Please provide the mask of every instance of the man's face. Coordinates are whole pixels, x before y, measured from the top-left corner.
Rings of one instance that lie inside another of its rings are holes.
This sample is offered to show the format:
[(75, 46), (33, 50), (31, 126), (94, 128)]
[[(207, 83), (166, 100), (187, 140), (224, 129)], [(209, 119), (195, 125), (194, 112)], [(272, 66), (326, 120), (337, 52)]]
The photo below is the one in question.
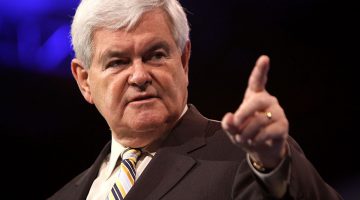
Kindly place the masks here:
[[(162, 10), (153, 10), (143, 15), (139, 22), (134, 28), (127, 32), (123, 29), (116, 31), (100, 29), (95, 32), (93, 37), (94, 51), (91, 69), (85, 69), (81, 67), (78, 61), (74, 60), (72, 64), (73, 73), (78, 82), (85, 99), (89, 102), (94, 104), (109, 124), (115, 138), (124, 145), (134, 147), (143, 147), (159, 139), (171, 129), (181, 114), (187, 102), (188, 70), (188, 62), (190, 51), (190, 44), (188, 44), (184, 53), (178, 48), (172, 34), (168, 17)], [(83, 83), (79, 83), (79, 79), (83, 79)]]

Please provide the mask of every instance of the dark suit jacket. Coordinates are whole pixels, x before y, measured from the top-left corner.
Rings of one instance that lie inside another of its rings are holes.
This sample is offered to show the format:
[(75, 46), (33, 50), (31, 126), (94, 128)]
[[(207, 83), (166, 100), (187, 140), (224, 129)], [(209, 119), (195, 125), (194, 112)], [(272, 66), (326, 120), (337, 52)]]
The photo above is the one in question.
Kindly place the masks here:
[[(127, 200), (155, 200), (159, 199), (168, 200), (196, 200), (257, 199), (271, 199), (266, 190), (251, 170), (246, 160), (246, 152), (230, 143), (219, 122), (207, 119), (200, 114), (191, 104), (190, 108), (170, 134), (125, 198)], [(289, 143), (291, 154), (291, 169), (290, 182), (285, 199), (340, 199), (337, 193), (323, 181), (316, 171), (303, 154), (299, 146), (290, 138)], [(81, 174), (76, 177), (50, 198), (50, 200), (76, 200), (85, 199), (94, 180), (97, 176), (100, 167), (103, 160), (110, 151), (110, 141), (104, 148), (92, 166)]]

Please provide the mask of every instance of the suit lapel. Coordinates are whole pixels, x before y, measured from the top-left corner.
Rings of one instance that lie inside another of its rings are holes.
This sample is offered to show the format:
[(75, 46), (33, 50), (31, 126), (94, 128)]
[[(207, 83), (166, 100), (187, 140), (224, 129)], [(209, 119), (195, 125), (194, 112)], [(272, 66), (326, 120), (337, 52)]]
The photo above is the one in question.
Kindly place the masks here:
[(177, 183), (196, 163), (196, 161), (190, 157), (170, 152), (163, 151), (156, 155), (132, 188), (127, 195), (125, 199), (127, 200), (148, 199), (146, 200), (155, 199), (159, 199)]
[(92, 166), (88, 169), (85, 173), (75, 184), (76, 187), (78, 187), (78, 198), (79, 200), (86, 199), (90, 189), (93, 182), (96, 178), (97, 176), (102, 163), (105, 158), (109, 153), (110, 152), (111, 142), (108, 142), (99, 155)]
[(175, 186), (192, 168), (192, 167), (196, 165), (197, 161), (187, 154), (206, 145), (204, 137), (205, 133), (205, 129), (208, 121), (203, 117), (200, 114), (194, 107), (190, 105), (190, 108), (164, 142), (158, 150), (155, 156), (148, 165), (131, 190), (130, 190), (125, 199), (128, 200), (144, 199), (151, 200), (159, 199)]

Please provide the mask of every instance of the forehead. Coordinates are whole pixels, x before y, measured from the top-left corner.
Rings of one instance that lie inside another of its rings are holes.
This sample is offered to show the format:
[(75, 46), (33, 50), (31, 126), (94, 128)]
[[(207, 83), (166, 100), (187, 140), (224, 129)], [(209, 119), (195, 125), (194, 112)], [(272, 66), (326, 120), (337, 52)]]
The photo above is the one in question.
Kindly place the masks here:
[(156, 38), (161, 38), (168, 41), (175, 42), (172, 32), (171, 28), (171, 24), (170, 20), (168, 16), (163, 10), (159, 9), (154, 9), (156, 10), (149, 11), (143, 14), (141, 18), (138, 21), (136, 25), (129, 30), (127, 30), (124, 28), (117, 30), (112, 30), (101, 28), (94, 32), (93, 42), (95, 51), (102, 49), (107, 46), (122, 45), (133, 44), (134, 42), (140, 45), (151, 41)]

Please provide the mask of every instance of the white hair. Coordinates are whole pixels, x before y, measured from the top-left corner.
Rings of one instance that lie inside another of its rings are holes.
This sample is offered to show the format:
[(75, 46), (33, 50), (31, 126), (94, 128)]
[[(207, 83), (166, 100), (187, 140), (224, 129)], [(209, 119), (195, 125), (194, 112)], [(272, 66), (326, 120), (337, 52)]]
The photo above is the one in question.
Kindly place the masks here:
[(138, 21), (143, 14), (156, 8), (160, 8), (168, 14), (172, 27), (170, 27), (174, 38), (178, 47), (183, 50), (189, 38), (189, 26), (186, 15), (183, 8), (177, 0), (82, 0), (77, 9), (71, 27), (72, 45), (74, 49), (76, 57), (81, 60), (86, 68), (90, 67), (92, 61), (93, 51), (93, 45), (92, 38), (95, 31), (100, 28), (104, 28), (112, 30), (116, 30), (124, 28), (128, 31), (130, 29), (135, 26)]

